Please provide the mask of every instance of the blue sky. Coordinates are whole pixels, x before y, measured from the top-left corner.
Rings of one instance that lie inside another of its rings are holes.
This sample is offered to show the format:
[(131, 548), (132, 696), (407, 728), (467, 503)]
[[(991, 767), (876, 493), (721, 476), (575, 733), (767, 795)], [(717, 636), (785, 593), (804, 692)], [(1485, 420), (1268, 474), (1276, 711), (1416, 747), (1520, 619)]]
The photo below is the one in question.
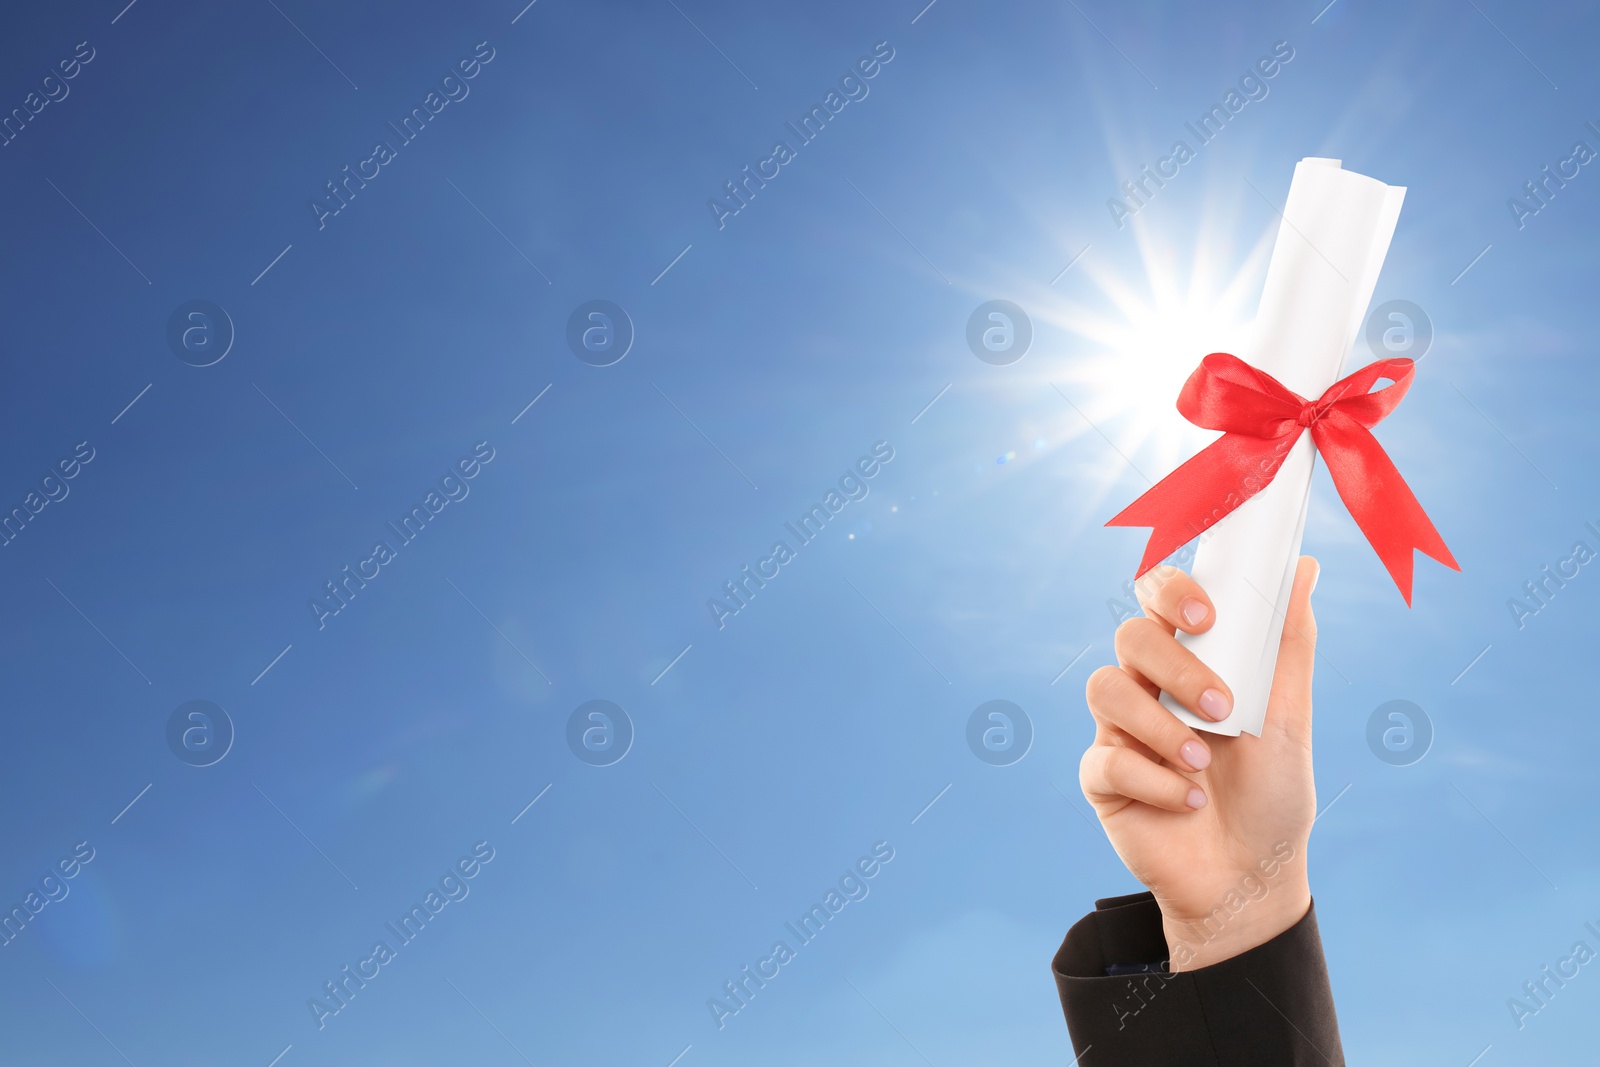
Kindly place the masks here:
[[(1317, 154), (1410, 190), (1374, 300), (1423, 308), (1434, 336), (1406, 402), (1377, 433), (1463, 565), (1460, 575), (1421, 559), (1409, 611), (1319, 472), (1305, 542), (1322, 560), (1316, 750), (1320, 802), (1310, 864), (1348, 1056), (1363, 1064), (1585, 1062), (1600, 985), (1586, 968), (1519, 1029), (1505, 1003), (1600, 924), (1590, 666), (1600, 581), (1586, 565), (1520, 627), (1507, 602), (1584, 542), (1600, 550), (1592, 310), (1599, 173), (1587, 164), (1520, 226), (1506, 202), (1583, 142), (1600, 151), (1594, 12), (1578, 5), (1424, 4), (816, 4), (779, 11), (710, 2), (180, 5), (116, 1), (9, 15), (0, 38), (0, 113), (26, 110), (0, 155), (5, 217), (0, 507), (39, 509), (0, 552), (9, 743), (0, 748), (0, 903), (13, 908), (81, 841), (94, 851), (0, 955), (7, 1063), (503, 1064), (1061, 1064), (1072, 1057), (1047, 968), (1062, 934), (1098, 897), (1135, 889), (1076, 791), (1077, 759), (1092, 735), (1081, 683), (1110, 654), (1111, 610), (1145, 537), (1103, 521), (1205, 441), (1171, 407), (1183, 374), (1249, 324), (1294, 162)], [(825, 530), (719, 629), (706, 605), (881, 441), (894, 452)], [(706, 1005), (881, 841), (894, 852), (850, 903), (720, 1030)], [(481, 841), (495, 858), (320, 1029), (308, 1004)], [(1106, 204), (1283, 41), (1292, 53), (1254, 99), (1122, 227)], [(432, 490), (453, 498), (322, 627), (309, 604)], [(1424, 708), (1436, 736), (1420, 762), (1391, 767), (1366, 746), (1368, 716), (1394, 698)], [(636, 337), (624, 360), (598, 368), (567, 347), (568, 316), (592, 299), (624, 308)], [(966, 746), (967, 717), (995, 698), (1027, 712), (1033, 746), (1011, 766), (985, 764)], [(967, 348), (967, 318), (995, 298), (1023, 307), (1034, 336), (1022, 360), (993, 366)], [(191, 699), (225, 708), (235, 736), (222, 760), (192, 767), (168, 745), (168, 719)], [(601, 698), (625, 710), (633, 745), (609, 767), (583, 763), (566, 741), (573, 710)], [(195, 299), (223, 308), (235, 336), (220, 362), (177, 358), (168, 318)], [(722, 226), (708, 202), (783, 138), (793, 157)], [(810, 144), (788, 130), (876, 48), (882, 60)], [(335, 216), (310, 205), (382, 140), (393, 150)], [(435, 114), (409, 144), (391, 128), (433, 93)], [(494, 458), (438, 487), (480, 443)]]

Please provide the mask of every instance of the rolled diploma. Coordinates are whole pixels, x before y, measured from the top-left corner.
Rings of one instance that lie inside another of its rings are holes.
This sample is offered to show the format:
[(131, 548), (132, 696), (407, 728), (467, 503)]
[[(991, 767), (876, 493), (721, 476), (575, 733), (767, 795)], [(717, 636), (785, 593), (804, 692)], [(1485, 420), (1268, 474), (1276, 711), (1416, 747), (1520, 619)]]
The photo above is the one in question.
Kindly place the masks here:
[[(1308, 400), (1315, 400), (1342, 375), (1343, 364), (1361, 326), (1396, 224), (1405, 190), (1340, 168), (1340, 160), (1308, 157), (1297, 164), (1275, 242), (1249, 349), (1236, 354)], [(1234, 697), (1231, 715), (1215, 724), (1192, 713), (1165, 692), (1160, 702), (1195, 729), (1232, 736), (1261, 733), (1307, 511), (1315, 452), (1309, 433), (1301, 435), (1270, 484), (1201, 535), (1191, 574), (1213, 600), (1217, 619), (1211, 630), (1199, 635), (1178, 634), (1178, 639), (1225, 680)]]

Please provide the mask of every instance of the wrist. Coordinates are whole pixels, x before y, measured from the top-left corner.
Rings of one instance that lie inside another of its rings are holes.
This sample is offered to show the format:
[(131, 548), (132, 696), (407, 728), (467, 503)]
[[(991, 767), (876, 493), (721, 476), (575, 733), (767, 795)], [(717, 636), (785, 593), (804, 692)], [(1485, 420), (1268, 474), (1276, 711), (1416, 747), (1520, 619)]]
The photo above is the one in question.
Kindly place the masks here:
[(1303, 919), (1311, 905), (1309, 886), (1303, 872), (1285, 872), (1279, 880), (1253, 882), (1253, 895), (1247, 895), (1244, 888), (1229, 892), (1209, 913), (1190, 915), (1162, 906), (1162, 926), (1168, 949), (1170, 972), (1195, 970), (1222, 962), (1274, 939)]

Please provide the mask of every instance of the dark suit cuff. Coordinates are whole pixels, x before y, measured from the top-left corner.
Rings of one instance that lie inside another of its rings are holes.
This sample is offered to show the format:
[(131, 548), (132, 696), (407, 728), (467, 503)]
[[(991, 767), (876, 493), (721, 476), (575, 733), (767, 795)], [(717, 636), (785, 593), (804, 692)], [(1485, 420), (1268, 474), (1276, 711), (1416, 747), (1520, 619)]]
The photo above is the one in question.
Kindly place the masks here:
[(1168, 953), (1159, 910), (1150, 892), (1097, 900), (1096, 909), (1072, 927), (1053, 961), (1053, 971), (1080, 1067), (1191, 1067), (1280, 1067), (1300, 1064), (1339, 1067), (1344, 1063), (1333, 1002), (1313, 906), (1300, 921), (1270, 941), (1212, 966), (1190, 971), (1107, 976), (1107, 967), (1166, 960)]

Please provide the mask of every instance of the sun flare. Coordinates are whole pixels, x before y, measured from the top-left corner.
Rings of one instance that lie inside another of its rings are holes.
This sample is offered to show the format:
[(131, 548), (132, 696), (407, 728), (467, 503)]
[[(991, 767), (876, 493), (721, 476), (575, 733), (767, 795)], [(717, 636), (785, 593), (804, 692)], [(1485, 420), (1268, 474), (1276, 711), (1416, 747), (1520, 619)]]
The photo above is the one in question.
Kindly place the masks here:
[(1080, 339), (1084, 343), (1049, 371), (1052, 385), (1068, 403), (1051, 441), (1080, 443), (1085, 435), (1104, 439), (1093, 464), (1099, 474), (1097, 502), (1130, 466), (1145, 480), (1158, 480), (1215, 435), (1188, 424), (1174, 409), (1179, 390), (1205, 354), (1218, 351), (1242, 353), (1247, 345), (1275, 229), (1264, 233), (1236, 266), (1225, 266), (1218, 248), (1202, 230), (1187, 268), (1180, 264), (1178, 252), (1161, 241), (1158, 233), (1136, 225), (1133, 230), (1143, 277), (1130, 280), (1088, 258), (1079, 267), (1096, 292), (1094, 299), (1062, 302), (1042, 314), (1044, 321)]

